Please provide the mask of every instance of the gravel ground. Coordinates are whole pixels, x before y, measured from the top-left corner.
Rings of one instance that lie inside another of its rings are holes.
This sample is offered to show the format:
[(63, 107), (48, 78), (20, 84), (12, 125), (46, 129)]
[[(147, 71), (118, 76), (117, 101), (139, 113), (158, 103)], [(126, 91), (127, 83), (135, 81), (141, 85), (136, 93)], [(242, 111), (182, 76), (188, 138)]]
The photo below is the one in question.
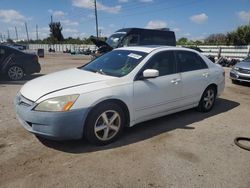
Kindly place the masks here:
[(16, 119), (12, 101), (16, 94), (27, 80), (55, 71), (78, 66), (88, 61), (87, 56), (73, 56), (62, 54), (52, 54), (40, 60), (43, 69), (40, 74), (26, 77), (24, 81), (10, 82), (0, 79), (0, 187), (22, 187), (26, 188), (43, 187), (142, 187), (201, 187), (250, 188), (250, 152), (236, 146), (233, 141), (236, 136), (243, 136), (250, 137), (250, 88), (249, 84), (239, 85), (233, 85), (229, 79), (229, 69), (226, 69), (226, 87), (224, 92), (211, 112), (203, 114), (192, 109), (146, 122), (131, 128), (127, 128), (121, 138), (116, 142), (110, 145), (102, 147), (92, 146), (83, 140), (58, 142), (39, 139), (25, 130)]

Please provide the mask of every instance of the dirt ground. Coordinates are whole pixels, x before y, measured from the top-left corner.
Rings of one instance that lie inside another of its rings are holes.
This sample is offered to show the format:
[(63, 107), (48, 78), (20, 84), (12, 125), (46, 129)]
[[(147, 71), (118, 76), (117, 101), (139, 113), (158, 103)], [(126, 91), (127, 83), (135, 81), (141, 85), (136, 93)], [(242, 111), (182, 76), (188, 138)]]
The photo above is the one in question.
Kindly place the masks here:
[(42, 73), (27, 77), (24, 81), (12, 82), (0, 80), (0, 187), (21, 187), (25, 188), (46, 187), (135, 187), (181, 187), (190, 188), (197, 187), (226, 188), (250, 188), (250, 152), (236, 146), (233, 141), (236, 136), (243, 136), (250, 137), (250, 84), (238, 85), (233, 85), (229, 79), (229, 69), (226, 69), (226, 87), (224, 93), (218, 100), (213, 110), (205, 115), (192, 109), (146, 122), (131, 128), (127, 128), (121, 138), (116, 142), (108, 146), (97, 147), (89, 144), (83, 140), (58, 142), (38, 139), (23, 128), (16, 119), (13, 104), (13, 100), (16, 94), (27, 80), (55, 71), (78, 66), (86, 62), (89, 57), (54, 54), (41, 59)]

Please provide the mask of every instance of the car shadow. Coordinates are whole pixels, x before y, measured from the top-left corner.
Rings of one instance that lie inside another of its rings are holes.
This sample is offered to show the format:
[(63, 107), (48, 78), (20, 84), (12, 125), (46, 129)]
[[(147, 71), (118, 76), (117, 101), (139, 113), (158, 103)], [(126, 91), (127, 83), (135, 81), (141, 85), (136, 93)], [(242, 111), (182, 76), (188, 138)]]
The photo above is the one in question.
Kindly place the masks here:
[(4, 77), (0, 77), (0, 86), (1, 84), (16, 85), (22, 85), (26, 83), (26, 82), (39, 77), (44, 75), (46, 74), (31, 74), (33, 75), (28, 75), (24, 76), (22, 80), (14, 81), (8, 80), (8, 79)]
[(242, 86), (250, 87), (250, 82), (238, 82), (234, 84)]
[(230, 100), (224, 99), (219, 98), (216, 103), (213, 110), (207, 113), (202, 113), (198, 112), (194, 109), (192, 109), (159, 118), (142, 123), (136, 125), (130, 128), (125, 128), (124, 132), (120, 138), (115, 142), (105, 146), (96, 146), (89, 144), (86, 140), (60, 141), (54, 141), (41, 138), (38, 138), (42, 144), (50, 148), (64, 152), (77, 154), (89, 152), (93, 152), (103, 150), (124, 146), (142, 141), (167, 132), (177, 129), (188, 129), (192, 130), (196, 128), (188, 125), (198, 122), (210, 117), (229, 111), (240, 105), (239, 103)]

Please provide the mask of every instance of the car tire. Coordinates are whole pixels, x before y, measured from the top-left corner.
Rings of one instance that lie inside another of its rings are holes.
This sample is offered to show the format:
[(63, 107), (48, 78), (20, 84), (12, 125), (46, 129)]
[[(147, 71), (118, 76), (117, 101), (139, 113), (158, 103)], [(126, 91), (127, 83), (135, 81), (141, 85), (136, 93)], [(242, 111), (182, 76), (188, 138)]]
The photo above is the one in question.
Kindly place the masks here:
[(232, 79), (232, 83), (235, 84), (239, 84), (239, 81), (235, 80)]
[(112, 103), (102, 103), (98, 105), (92, 110), (88, 116), (84, 129), (84, 135), (87, 140), (91, 143), (97, 145), (105, 145), (115, 141), (121, 134), (123, 130), (125, 123), (125, 116), (121, 108), (118, 104), (110, 102)]
[(24, 76), (24, 71), (22, 67), (15, 65), (10, 66), (7, 70), (7, 77), (11, 80), (15, 81), (17, 80), (21, 80)]
[(198, 111), (203, 112), (208, 112), (213, 108), (215, 101), (217, 92), (216, 94), (216, 88), (214, 86), (210, 86), (208, 87), (207, 87), (205, 91), (203, 93), (198, 106), (197, 109)]

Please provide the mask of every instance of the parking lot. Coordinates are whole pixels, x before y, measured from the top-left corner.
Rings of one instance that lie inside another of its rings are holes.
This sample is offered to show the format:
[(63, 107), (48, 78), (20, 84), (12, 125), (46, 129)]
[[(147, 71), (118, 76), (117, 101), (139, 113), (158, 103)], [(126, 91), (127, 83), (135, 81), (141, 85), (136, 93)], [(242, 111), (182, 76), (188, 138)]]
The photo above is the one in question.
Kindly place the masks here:
[(250, 137), (250, 84), (233, 85), (229, 79), (229, 68), (225, 68), (226, 72), (226, 86), (223, 94), (218, 98), (213, 110), (208, 113), (202, 114), (193, 109), (145, 122), (130, 128), (126, 128), (124, 133), (118, 141), (110, 145), (98, 147), (91, 145), (84, 140), (58, 142), (39, 139), (25, 130), (16, 119), (12, 100), (25, 82), (36, 77), (56, 71), (79, 66), (85, 63), (90, 59), (86, 56), (73, 56), (65, 54), (46, 54), (45, 58), (39, 60), (42, 68), (41, 73), (26, 77), (24, 81), (5, 81), (1, 78), (0, 85), (0, 187), (83, 187), (201, 187), (250, 188), (250, 152), (239, 148), (233, 142), (234, 138), (238, 136)]

